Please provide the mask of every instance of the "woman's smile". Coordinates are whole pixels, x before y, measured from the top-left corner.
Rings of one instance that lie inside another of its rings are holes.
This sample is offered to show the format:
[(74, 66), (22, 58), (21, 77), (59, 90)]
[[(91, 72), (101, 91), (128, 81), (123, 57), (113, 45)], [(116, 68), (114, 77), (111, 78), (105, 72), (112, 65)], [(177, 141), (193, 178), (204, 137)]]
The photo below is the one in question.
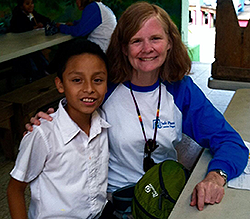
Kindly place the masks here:
[(138, 58), (142, 61), (151, 61), (157, 58), (158, 57), (150, 57), (146, 58)]

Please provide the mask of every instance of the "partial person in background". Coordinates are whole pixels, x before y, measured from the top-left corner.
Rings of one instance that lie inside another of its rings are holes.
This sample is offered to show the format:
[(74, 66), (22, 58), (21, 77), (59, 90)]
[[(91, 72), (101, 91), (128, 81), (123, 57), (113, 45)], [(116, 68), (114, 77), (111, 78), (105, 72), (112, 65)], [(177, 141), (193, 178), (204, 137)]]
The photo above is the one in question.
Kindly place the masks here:
[[(14, 9), (12, 13), (12, 18), (10, 22), (10, 31), (14, 33), (19, 33), (29, 31), (35, 29), (45, 27), (46, 23), (50, 22), (50, 19), (38, 13), (34, 9), (34, 5), (33, 0), (17, 0), (17, 5)], [(26, 83), (30, 83), (35, 80), (39, 79), (46, 76), (46, 69), (48, 65), (48, 60), (44, 56), (41, 51), (39, 51), (20, 57), (16, 59), (12, 60), (13, 67), (13, 71), (19, 73), (26, 78)]]
[(14, 9), (12, 13), (12, 17), (10, 23), (10, 31), (16, 33), (24, 32), (29, 31), (35, 29), (44, 27), (50, 20), (49, 18), (42, 15), (38, 13), (34, 10), (34, 5), (33, 0), (17, 0), (17, 5)]
[(102, 48), (105, 53), (107, 50), (111, 36), (116, 25), (116, 18), (112, 10), (102, 3), (101, 0), (76, 0), (76, 4), (78, 9), (82, 11), (82, 15), (80, 20), (75, 20), (75, 21), (64, 24), (57, 23), (57, 27), (59, 27), (61, 33), (70, 34), (75, 37), (80, 36), (88, 36), (87, 39), (98, 44)]

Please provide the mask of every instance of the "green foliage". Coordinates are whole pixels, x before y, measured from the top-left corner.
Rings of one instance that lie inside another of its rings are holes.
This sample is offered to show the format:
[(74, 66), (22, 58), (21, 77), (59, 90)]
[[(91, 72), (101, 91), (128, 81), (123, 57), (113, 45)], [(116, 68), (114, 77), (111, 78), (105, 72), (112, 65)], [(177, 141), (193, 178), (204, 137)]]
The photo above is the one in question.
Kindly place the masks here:
[(71, 6), (75, 4), (75, 0), (65, 0), (66, 5), (71, 5)]
[(13, 9), (16, 4), (16, 0), (1, 0), (0, 3), (0, 9), (2, 12), (2, 8), (8, 8)]
[[(36, 12), (37, 11), (53, 20), (57, 20), (63, 22), (71, 20), (78, 19), (80, 15), (79, 11), (75, 8), (75, 0), (34, 0)], [(151, 3), (155, 3), (165, 9), (169, 14), (178, 27), (180, 28), (181, 8), (181, 0), (144, 0)], [(132, 0), (103, 0), (103, 3), (110, 7), (113, 11), (117, 18), (119, 19), (124, 10), (129, 6), (136, 1)], [(16, 5), (17, 0), (0, 0), (0, 12), (4, 12), (4, 14), (10, 13)]]
[(136, 1), (130, 0), (123, 1), (121, 0), (103, 0), (102, 2), (106, 5), (111, 8), (115, 15), (116, 15), (116, 16), (118, 20), (125, 9), (133, 3)]
[[(178, 27), (180, 30), (181, 20), (181, 0), (143, 0), (151, 3), (153, 3), (161, 7), (168, 12), (168, 13), (172, 19)], [(103, 0), (103, 3), (110, 7), (113, 11), (117, 18), (118, 20), (125, 9), (126, 11), (126, 8), (136, 1), (132, 0)]]
[[(61, 4), (64, 5), (69, 6), (69, 5), (73, 6), (75, 4), (75, 0), (34, 0), (35, 5), (43, 5), (48, 11), (48, 9), (52, 9), (56, 11), (57, 10), (61, 8), (60, 6)], [(3, 8), (9, 7), (12, 11), (13, 9), (17, 4), (17, 0), (1, 0), (0, 3), (0, 11), (2, 11), (2, 7)]]
[[(79, 14), (82, 14), (76, 9), (75, 4), (75, 0), (34, 0), (35, 8), (36, 11), (48, 17), (52, 20), (55, 20), (60, 19), (61, 15), (63, 18), (62, 22), (67, 21), (71, 21), (75, 19), (79, 19)], [(11, 12), (17, 4), (17, 0), (0, 0), (0, 17), (2, 17), (7, 14), (11, 14)]]

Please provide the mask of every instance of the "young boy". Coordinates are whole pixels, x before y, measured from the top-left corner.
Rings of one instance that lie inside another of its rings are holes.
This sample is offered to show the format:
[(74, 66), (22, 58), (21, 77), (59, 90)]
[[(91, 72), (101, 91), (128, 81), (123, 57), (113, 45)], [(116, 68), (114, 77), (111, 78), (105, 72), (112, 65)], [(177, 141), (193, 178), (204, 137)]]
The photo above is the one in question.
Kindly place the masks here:
[(58, 91), (65, 94), (65, 98), (60, 101), (58, 110), (54, 113), (52, 122), (44, 121), (41, 126), (34, 127), (33, 132), (26, 134), (22, 140), (20, 146), (20, 150), (17, 158), (15, 167), (11, 172), (11, 177), (8, 188), (8, 199), (10, 211), (12, 218), (27, 218), (24, 196), (24, 192), (27, 185), (30, 184), (31, 194), (31, 201), (28, 214), (30, 218), (38, 219), (43, 218), (98, 218), (106, 202), (106, 197), (108, 166), (109, 153), (108, 150), (107, 129), (110, 125), (104, 120), (100, 116), (97, 109), (103, 101), (107, 88), (107, 62), (106, 57), (102, 50), (94, 43), (80, 39), (75, 39), (64, 46), (62, 51), (58, 55), (56, 60), (61, 60), (56, 64), (57, 74), (55, 81)]

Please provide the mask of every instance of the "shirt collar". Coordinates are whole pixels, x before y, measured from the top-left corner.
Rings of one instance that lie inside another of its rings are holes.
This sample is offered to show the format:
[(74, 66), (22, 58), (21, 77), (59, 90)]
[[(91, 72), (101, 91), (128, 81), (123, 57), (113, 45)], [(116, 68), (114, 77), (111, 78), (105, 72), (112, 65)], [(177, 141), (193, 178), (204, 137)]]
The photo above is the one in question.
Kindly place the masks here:
[[(60, 101), (59, 106), (57, 112), (57, 120), (58, 126), (60, 131), (65, 145), (71, 141), (81, 130), (79, 126), (70, 118), (64, 107), (67, 103), (65, 98)], [(101, 117), (97, 110), (92, 113), (91, 124), (89, 139), (89, 141), (95, 137), (96, 135), (100, 134), (102, 130), (100, 129), (105, 128), (109, 128), (110, 124), (103, 119)]]
[(89, 137), (89, 141), (95, 137), (97, 135), (101, 133), (103, 127), (104, 128), (109, 128), (111, 125), (102, 118), (101, 117), (97, 110), (92, 113), (91, 124), (90, 132)]
[(143, 92), (147, 92), (154, 91), (159, 85), (160, 80), (158, 77), (158, 79), (153, 85), (149, 86), (138, 86), (133, 84), (129, 81), (124, 82), (123, 85), (124, 85), (128, 88), (130, 88), (130, 84), (133, 91)]

